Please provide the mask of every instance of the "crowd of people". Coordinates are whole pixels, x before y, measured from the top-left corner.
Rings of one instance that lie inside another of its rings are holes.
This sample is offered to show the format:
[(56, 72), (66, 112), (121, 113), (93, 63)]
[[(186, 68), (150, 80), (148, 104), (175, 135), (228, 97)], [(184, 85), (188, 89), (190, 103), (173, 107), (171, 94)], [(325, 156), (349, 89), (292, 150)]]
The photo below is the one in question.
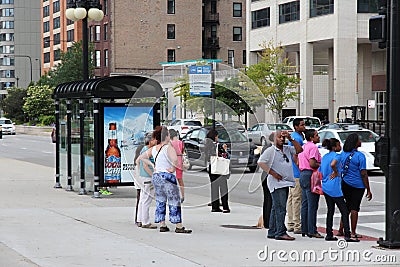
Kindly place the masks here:
[[(317, 230), (316, 222), (320, 193), (312, 191), (312, 176), (314, 172), (319, 171), (322, 177), (322, 189), (327, 205), (326, 232), (325, 241), (332, 241), (338, 240), (333, 234), (333, 217), (336, 204), (341, 214), (341, 220), (337, 236), (343, 236), (347, 242), (358, 242), (362, 236), (357, 234), (356, 230), (360, 205), (365, 192), (368, 200), (372, 199), (366, 167), (366, 157), (356, 149), (361, 146), (361, 140), (357, 134), (353, 133), (348, 136), (344, 144), (342, 154), (340, 141), (334, 138), (323, 140), (322, 146), (330, 152), (321, 157), (317, 144), (321, 141), (317, 131), (313, 129), (306, 130), (303, 119), (295, 119), (293, 123), (295, 130), (290, 136), (286, 131), (277, 130), (271, 139), (274, 143), (263, 152), (258, 162), (263, 171), (262, 178), (264, 197), (263, 209), (264, 227), (268, 229), (267, 238), (272, 238), (278, 240), (295, 240), (295, 237), (288, 235), (288, 231), (311, 238), (325, 238)], [(286, 211), (288, 215), (287, 228), (285, 224)], [(284, 144), (286, 137), (289, 145)]]
[[(340, 224), (337, 236), (343, 236), (347, 242), (358, 242), (361, 235), (357, 234), (356, 230), (361, 201), (365, 192), (368, 200), (372, 199), (366, 168), (366, 157), (356, 149), (362, 145), (357, 133), (349, 134), (342, 149), (340, 141), (334, 138), (323, 140), (322, 144), (329, 152), (322, 157), (316, 144), (321, 142), (317, 131), (313, 129), (306, 130), (303, 119), (295, 119), (293, 123), (295, 131), (290, 134), (286, 131), (278, 130), (270, 136), (271, 145), (263, 148), (258, 164), (262, 170), (261, 181), (264, 196), (262, 222), (262, 226), (267, 229), (267, 238), (278, 240), (296, 240), (288, 232), (311, 238), (325, 238), (317, 230), (317, 216), (320, 194), (312, 190), (313, 174), (318, 171), (322, 177), (322, 189), (327, 207), (326, 230), (325, 241), (336, 241), (333, 231), (333, 217), (336, 204), (341, 214)], [(184, 145), (175, 130), (169, 130), (164, 126), (157, 126), (150, 136), (146, 136), (144, 145), (137, 148), (135, 160), (136, 168), (137, 200), (135, 222), (140, 228), (155, 229), (159, 227), (150, 221), (149, 209), (154, 198), (156, 205), (154, 222), (159, 224), (160, 233), (170, 231), (166, 223), (166, 210), (167, 204), (169, 209), (169, 221), (175, 225), (175, 232), (188, 234), (193, 231), (183, 226), (181, 204), (184, 200), (183, 163)], [(211, 157), (217, 156), (230, 159), (227, 146), (218, 144), (218, 132), (211, 128), (206, 136), (205, 149), (205, 156), (209, 164), (207, 168), (211, 187), (211, 212), (230, 213), (228, 198), (228, 184), (229, 174), (217, 174), (212, 172)], [(289, 139), (286, 146), (285, 138)], [(285, 226), (286, 214), (288, 219)]]

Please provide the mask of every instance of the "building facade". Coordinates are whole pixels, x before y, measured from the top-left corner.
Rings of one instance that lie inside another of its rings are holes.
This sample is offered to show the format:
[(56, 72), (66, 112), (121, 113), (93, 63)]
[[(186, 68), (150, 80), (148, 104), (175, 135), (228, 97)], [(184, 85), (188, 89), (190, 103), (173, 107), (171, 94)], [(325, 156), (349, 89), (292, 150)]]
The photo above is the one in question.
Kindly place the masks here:
[[(260, 45), (264, 42), (272, 41), (277, 45), (282, 45), (285, 49), (287, 56), (296, 68), (301, 81), (298, 90), (300, 96), (298, 101), (291, 102), (283, 112), (283, 117), (291, 115), (313, 115), (322, 118), (326, 115), (330, 121), (334, 121), (339, 106), (361, 105), (367, 106), (369, 101), (374, 100), (376, 104), (374, 108), (367, 108), (367, 119), (385, 120), (384, 114), (386, 83), (386, 53), (368, 40), (369, 29), (368, 22), (370, 17), (377, 14), (376, 1), (370, 0), (349, 1), (345, 0), (301, 0), (297, 1), (279, 0), (252, 0), (247, 2), (247, 39), (248, 65), (256, 63), (258, 59), (257, 52), (261, 51)], [(266, 120), (273, 120), (267, 112), (259, 115)]]
[(31, 81), (37, 81), (40, 77), (39, 73), (40, 69), (40, 30), (41, 26), (40, 13), (40, 0), (21, 1), (7, 0), (0, 0), (0, 21), (1, 25), (0, 30), (0, 58), (1, 62), (0, 69), (0, 89), (4, 90), (13, 86), (27, 88)]

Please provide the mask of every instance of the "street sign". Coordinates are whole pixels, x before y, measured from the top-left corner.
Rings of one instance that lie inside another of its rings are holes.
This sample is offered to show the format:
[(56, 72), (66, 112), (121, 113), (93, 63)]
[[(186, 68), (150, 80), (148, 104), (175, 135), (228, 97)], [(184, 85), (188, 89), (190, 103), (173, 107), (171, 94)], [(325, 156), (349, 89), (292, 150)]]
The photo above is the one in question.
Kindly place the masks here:
[(190, 91), (190, 95), (193, 96), (206, 96), (211, 95), (211, 75), (212, 67), (210, 66), (189, 66), (189, 75)]
[(376, 101), (374, 100), (368, 100), (368, 108), (372, 109), (375, 108), (376, 104)]

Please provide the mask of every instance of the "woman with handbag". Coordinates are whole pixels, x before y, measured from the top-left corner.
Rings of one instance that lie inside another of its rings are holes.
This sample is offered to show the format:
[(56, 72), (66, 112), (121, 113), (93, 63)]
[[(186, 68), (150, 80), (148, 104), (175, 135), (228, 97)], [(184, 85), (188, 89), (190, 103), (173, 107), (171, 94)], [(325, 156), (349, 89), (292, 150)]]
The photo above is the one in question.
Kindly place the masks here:
[(176, 168), (176, 177), (180, 187), (181, 197), (181, 203), (183, 203), (184, 199), (184, 183), (182, 177), (183, 179), (183, 159), (184, 147), (183, 143), (180, 139), (179, 141), (178, 132), (173, 129), (169, 129), (169, 132), (171, 140), (171, 144), (172, 146), (175, 150), (177, 154), (178, 158), (178, 162)]
[[(369, 184), (368, 174), (366, 168), (366, 159), (365, 155), (357, 150), (361, 145), (361, 141), (357, 133), (352, 133), (347, 137), (343, 147), (343, 152), (336, 156), (335, 160), (332, 161), (332, 167), (334, 171), (334, 175), (338, 176), (338, 172), (336, 166), (339, 162), (339, 170), (341, 174), (342, 180), (341, 186), (347, 207), (350, 213), (351, 225), (351, 238), (361, 238), (362, 236), (356, 233), (356, 228), (358, 220), (358, 213), (360, 209), (360, 206), (365, 190), (367, 190), (366, 196), (368, 201), (372, 200), (372, 195)], [(343, 236), (343, 225), (341, 224), (338, 235)]]
[(298, 156), (299, 161), (300, 177), (300, 185), (302, 189), (301, 223), (302, 234), (303, 238), (306, 235), (311, 238), (324, 238), (317, 231), (316, 223), (318, 206), (320, 195), (315, 193), (311, 192), (311, 176), (314, 170), (316, 170), (320, 167), (321, 157), (316, 144), (320, 142), (320, 138), (317, 131), (313, 129), (310, 129), (305, 131), (305, 138), (307, 142), (303, 146), (303, 151)]
[[(206, 159), (209, 163), (208, 170), (211, 186), (211, 204), (212, 208), (211, 212), (217, 212), (230, 213), (230, 210), (228, 202), (228, 190), (227, 179), (229, 179), (230, 174), (225, 175), (215, 174), (211, 173), (211, 164), (210, 160), (211, 156), (217, 156), (226, 158), (230, 158), (227, 150), (227, 146), (225, 143), (222, 147), (218, 146), (218, 132), (212, 128), (207, 134), (205, 144), (205, 151)], [(220, 194), (223, 210), (220, 209), (219, 204)], [(218, 155), (216, 154), (218, 149)]]
[(322, 174), (322, 188), (326, 202), (327, 206), (326, 231), (327, 234), (325, 238), (326, 241), (337, 241), (338, 239), (333, 236), (333, 220), (335, 209), (335, 204), (339, 209), (344, 227), (345, 235), (345, 240), (348, 242), (358, 242), (359, 240), (355, 239), (351, 239), (350, 233), (349, 220), (349, 212), (346, 206), (345, 200), (342, 192), (341, 185), (341, 179), (330, 165), (337, 155), (337, 152), (341, 152), (341, 144), (339, 140), (335, 138), (331, 138), (323, 140), (322, 146), (326, 148), (329, 152), (322, 157), (320, 169)]

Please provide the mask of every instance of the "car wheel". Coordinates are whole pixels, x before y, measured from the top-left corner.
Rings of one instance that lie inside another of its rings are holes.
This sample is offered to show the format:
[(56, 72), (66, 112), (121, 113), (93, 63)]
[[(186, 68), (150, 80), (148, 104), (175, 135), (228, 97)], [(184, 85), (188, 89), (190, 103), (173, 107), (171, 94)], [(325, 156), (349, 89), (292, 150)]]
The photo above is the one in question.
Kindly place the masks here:
[(252, 173), (256, 172), (257, 168), (257, 166), (250, 166), (249, 169), (251, 173)]
[(262, 136), (260, 143), (261, 141), (261, 146), (265, 146), (266, 144), (266, 139), (263, 137)]

